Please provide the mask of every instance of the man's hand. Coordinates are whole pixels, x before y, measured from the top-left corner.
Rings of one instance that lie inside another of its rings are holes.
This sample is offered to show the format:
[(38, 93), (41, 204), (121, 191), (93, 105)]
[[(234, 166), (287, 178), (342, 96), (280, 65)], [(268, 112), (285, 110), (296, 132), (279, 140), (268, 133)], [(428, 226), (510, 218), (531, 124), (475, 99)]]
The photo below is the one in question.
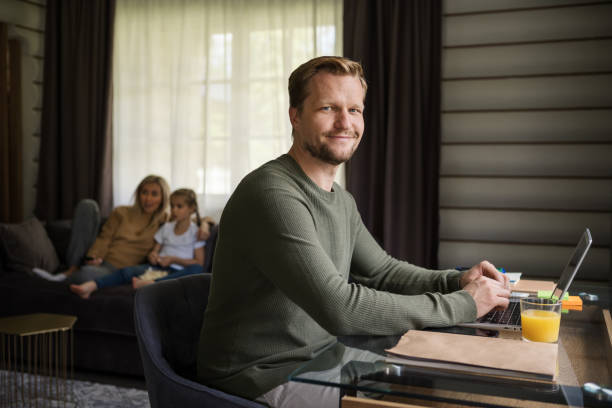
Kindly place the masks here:
[(509, 303), (510, 290), (506, 288), (498, 282), (490, 278), (483, 276), (482, 276), (472, 281), (462, 289), (466, 290), (473, 298), (477, 307), (477, 317), (481, 317), (494, 308), (503, 309), (507, 308)]
[(509, 301), (508, 299), (511, 292), (509, 288), (509, 280), (507, 276), (499, 272), (492, 264), (487, 261), (483, 261), (463, 274), (460, 279), (460, 285), (465, 290), (473, 297), (477, 307), (477, 317), (481, 317), (494, 308), (501, 309), (507, 308)]
[(496, 269), (494, 265), (489, 262), (485, 260), (474, 266), (463, 274), (460, 279), (460, 286), (463, 288), (471, 282), (477, 279), (482, 276), (488, 277), (500, 283), (505, 288), (509, 289), (509, 279), (507, 275), (503, 274)]

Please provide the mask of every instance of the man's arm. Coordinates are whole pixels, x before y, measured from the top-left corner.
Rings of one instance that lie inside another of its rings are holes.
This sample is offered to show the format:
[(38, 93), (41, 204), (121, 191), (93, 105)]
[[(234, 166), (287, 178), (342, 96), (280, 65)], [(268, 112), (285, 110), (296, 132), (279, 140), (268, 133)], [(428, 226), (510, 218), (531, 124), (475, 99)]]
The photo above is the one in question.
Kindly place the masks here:
[(395, 259), (382, 249), (362, 223), (358, 216), (354, 221), (358, 233), (353, 254), (351, 273), (354, 280), (367, 286), (380, 290), (409, 295), (421, 294), (427, 292), (449, 293), (461, 289), (460, 280), (463, 273), (455, 270), (432, 270), (416, 266), (407, 262)]
[(244, 249), (255, 265), (274, 285), (329, 332), (335, 335), (356, 334), (400, 334), (411, 328), (415, 328), (453, 325), (459, 322), (473, 320), (476, 312), (474, 301), (467, 292), (461, 291), (446, 295), (431, 293), (407, 296), (377, 290), (361, 285), (347, 282), (347, 277), (342, 275), (321, 245), (312, 216), (300, 199), (289, 192), (282, 191), (264, 192), (260, 200), (251, 201), (250, 214), (255, 216), (242, 222), (254, 223), (249, 231), (257, 231), (258, 237), (252, 240), (245, 240), (248, 244)]
[(401, 294), (417, 294), (431, 291), (443, 293), (447, 293), (463, 289), (469, 293), (475, 302), (478, 318), (495, 308), (504, 310), (508, 305), (510, 293), (508, 277), (500, 273), (491, 263), (484, 261), (476, 265), (466, 272), (461, 272), (453, 270), (440, 271), (430, 270), (397, 260), (386, 253), (377, 243), (360, 220), (355, 220), (360, 230), (353, 255), (352, 277), (357, 281), (374, 288)]

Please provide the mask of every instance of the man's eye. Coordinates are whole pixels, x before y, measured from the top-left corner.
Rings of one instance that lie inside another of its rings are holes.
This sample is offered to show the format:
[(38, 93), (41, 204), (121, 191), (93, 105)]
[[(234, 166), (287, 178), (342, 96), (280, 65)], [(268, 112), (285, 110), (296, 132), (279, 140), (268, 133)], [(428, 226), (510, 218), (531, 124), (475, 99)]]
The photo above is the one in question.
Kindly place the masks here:
[(331, 109), (331, 107), (329, 106), (325, 106), (321, 108), (321, 110), (326, 111), (330, 111)]

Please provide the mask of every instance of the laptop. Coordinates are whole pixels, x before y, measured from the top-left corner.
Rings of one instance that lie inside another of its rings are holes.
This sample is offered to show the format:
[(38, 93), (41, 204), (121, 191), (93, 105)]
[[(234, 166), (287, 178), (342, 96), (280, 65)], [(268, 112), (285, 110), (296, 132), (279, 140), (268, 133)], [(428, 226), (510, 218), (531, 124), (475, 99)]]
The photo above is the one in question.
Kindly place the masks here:
[[(506, 310), (498, 311), (492, 311), (473, 322), (457, 324), (458, 326), (476, 328), (487, 330), (500, 330), (521, 331), (520, 304), (520, 297), (511, 297), (509, 305)], [(559, 299), (563, 298), (568, 290), (590, 247), (592, 243), (592, 239), (590, 229), (586, 228), (569, 260), (564, 269), (553, 291), (553, 296)]]

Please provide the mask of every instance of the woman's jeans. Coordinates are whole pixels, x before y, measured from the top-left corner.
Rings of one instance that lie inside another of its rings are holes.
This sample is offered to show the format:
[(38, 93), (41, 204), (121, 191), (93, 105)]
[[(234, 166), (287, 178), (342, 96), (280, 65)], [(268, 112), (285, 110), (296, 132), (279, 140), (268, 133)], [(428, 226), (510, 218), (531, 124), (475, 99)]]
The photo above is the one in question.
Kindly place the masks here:
[(99, 290), (105, 287), (114, 286), (131, 283), (133, 278), (142, 275), (150, 268), (157, 270), (167, 271), (168, 275), (164, 277), (156, 279), (155, 282), (164, 280), (178, 278), (183, 276), (195, 274), (203, 272), (203, 268), (201, 265), (197, 264), (186, 266), (183, 269), (179, 270), (169, 267), (154, 266), (149, 264), (142, 264), (140, 265), (132, 266), (119, 269), (109, 275), (104, 276), (94, 279)]

